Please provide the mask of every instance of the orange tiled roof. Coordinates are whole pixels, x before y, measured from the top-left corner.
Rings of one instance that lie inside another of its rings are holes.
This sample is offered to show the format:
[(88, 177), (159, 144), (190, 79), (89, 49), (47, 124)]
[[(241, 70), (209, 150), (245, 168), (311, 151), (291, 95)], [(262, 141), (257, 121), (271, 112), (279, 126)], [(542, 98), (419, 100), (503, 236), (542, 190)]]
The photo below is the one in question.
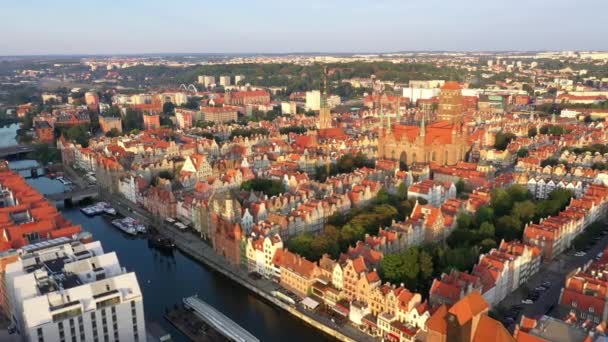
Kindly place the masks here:
[(501, 323), (486, 315), (482, 315), (478, 323), (472, 342), (486, 342), (490, 341), (497, 342), (510, 342), (515, 340)]
[(456, 316), (460, 325), (463, 325), (477, 315), (487, 311), (489, 307), (487, 303), (483, 298), (479, 292), (473, 290), (473, 292), (464, 297), (450, 308), (448, 312)]

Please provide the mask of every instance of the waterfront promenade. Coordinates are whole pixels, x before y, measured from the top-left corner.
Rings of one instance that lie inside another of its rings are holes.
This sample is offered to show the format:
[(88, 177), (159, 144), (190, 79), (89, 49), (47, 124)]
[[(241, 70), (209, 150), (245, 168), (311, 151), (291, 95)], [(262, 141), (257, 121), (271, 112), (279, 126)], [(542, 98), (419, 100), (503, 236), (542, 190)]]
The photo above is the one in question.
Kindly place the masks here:
[(339, 340), (346, 341), (378, 341), (348, 323), (341, 325), (334, 323), (331, 319), (316, 312), (307, 310), (302, 305), (291, 306), (272, 296), (271, 292), (281, 287), (276, 283), (263, 278), (255, 279), (249, 277), (247, 270), (243, 267), (237, 267), (230, 264), (223, 258), (215, 253), (210, 245), (209, 245), (199, 237), (188, 231), (182, 231), (168, 224), (159, 218), (154, 217), (148, 212), (136, 204), (116, 195), (112, 195), (100, 189), (100, 194), (103, 199), (111, 203), (122, 214), (126, 216), (132, 216), (140, 220), (149, 226), (155, 227), (160, 233), (174, 240), (179, 250), (251, 291), (263, 299), (282, 309), (310, 325)]

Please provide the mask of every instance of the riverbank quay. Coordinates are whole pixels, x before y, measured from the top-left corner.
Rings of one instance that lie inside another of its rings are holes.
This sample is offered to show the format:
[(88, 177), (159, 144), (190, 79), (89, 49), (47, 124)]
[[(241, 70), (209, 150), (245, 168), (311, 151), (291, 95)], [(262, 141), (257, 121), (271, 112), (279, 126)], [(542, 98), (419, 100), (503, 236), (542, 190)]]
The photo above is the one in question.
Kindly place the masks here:
[(106, 190), (100, 189), (100, 194), (103, 200), (110, 202), (122, 215), (131, 216), (140, 220), (149, 227), (153, 227), (162, 235), (173, 239), (177, 247), (181, 252), (244, 287), (264, 300), (300, 319), (309, 325), (314, 327), (335, 339), (343, 341), (378, 341), (349, 324), (339, 325), (332, 322), (330, 318), (313, 311), (308, 310), (299, 304), (294, 306), (285, 303), (272, 295), (272, 291), (280, 288), (279, 284), (263, 278), (257, 279), (250, 278), (247, 271), (244, 267), (236, 267), (230, 264), (223, 258), (215, 253), (210, 245), (199, 237), (187, 231), (182, 231), (166, 223), (159, 218), (154, 217), (144, 209), (129, 201), (116, 195), (109, 194)]

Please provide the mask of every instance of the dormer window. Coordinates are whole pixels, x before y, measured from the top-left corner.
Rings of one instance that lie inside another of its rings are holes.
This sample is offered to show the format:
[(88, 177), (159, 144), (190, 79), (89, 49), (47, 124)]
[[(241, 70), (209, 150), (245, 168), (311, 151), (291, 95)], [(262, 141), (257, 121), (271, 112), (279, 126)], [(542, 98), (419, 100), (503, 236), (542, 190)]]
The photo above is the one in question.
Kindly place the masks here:
[(594, 308), (593, 307), (589, 307), (589, 311), (590, 313), (594, 313)]
[(577, 302), (575, 301), (572, 302), (572, 307), (576, 308), (577, 306)]

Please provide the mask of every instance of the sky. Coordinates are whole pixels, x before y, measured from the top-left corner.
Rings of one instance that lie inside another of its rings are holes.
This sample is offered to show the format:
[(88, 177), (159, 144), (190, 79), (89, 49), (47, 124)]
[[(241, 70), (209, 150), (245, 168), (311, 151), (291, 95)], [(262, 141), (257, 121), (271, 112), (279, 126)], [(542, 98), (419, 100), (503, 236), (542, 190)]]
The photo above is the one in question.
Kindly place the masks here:
[(69, 0), (0, 0), (0, 55), (73, 54), (200, 53), (382, 52), (421, 51), (591, 50), (608, 50), (608, 0), (309, 0)]

